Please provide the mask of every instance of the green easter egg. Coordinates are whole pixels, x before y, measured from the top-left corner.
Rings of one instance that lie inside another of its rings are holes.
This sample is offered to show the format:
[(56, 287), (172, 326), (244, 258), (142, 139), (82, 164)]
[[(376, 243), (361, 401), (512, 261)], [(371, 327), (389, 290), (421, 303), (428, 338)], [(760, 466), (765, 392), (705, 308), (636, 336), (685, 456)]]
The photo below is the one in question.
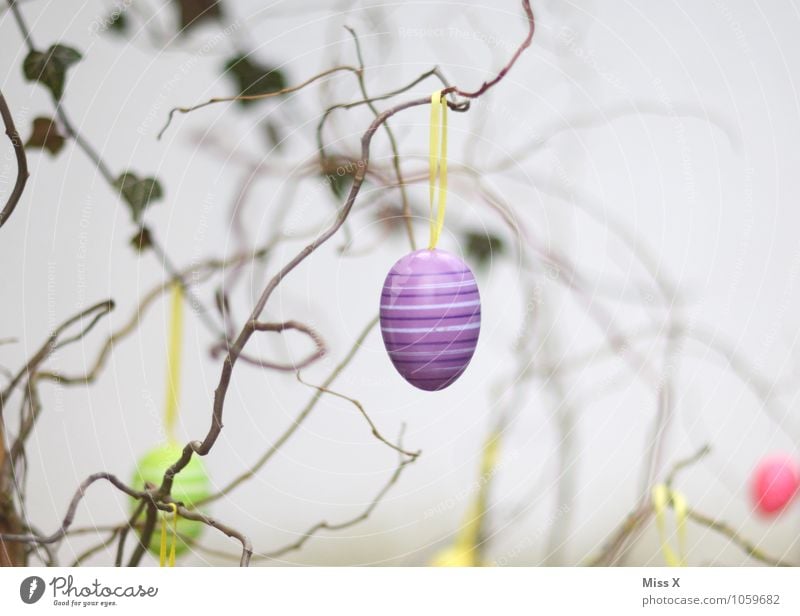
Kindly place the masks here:
[[(171, 494), (173, 499), (182, 503), (188, 508), (210, 495), (210, 483), (203, 462), (199, 456), (193, 455), (189, 463), (174, 479)], [(149, 451), (139, 462), (133, 476), (133, 484), (136, 489), (142, 489), (147, 481), (157, 486), (161, 484), (165, 471), (178, 460), (182, 452), (182, 446), (175, 444), (166, 444)], [(188, 520), (179, 516), (177, 526), (179, 537), (176, 547), (176, 555), (185, 552), (189, 547), (183, 538), (198, 539), (205, 525), (201, 522)], [(160, 554), (161, 528), (161, 518), (150, 540), (149, 550), (156, 555)], [(168, 523), (168, 547), (172, 540), (171, 533), (173, 526), (172, 514), (160, 511), (160, 516), (164, 516)], [(132, 511), (138, 505), (139, 501), (134, 499), (132, 503)]]

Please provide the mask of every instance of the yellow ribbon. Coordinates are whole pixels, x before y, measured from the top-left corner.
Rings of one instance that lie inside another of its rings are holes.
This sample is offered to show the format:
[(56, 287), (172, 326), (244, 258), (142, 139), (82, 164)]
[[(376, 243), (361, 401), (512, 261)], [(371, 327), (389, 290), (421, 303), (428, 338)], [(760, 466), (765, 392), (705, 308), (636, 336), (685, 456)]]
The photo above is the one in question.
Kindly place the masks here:
[[(447, 102), (442, 100), (442, 90), (432, 93), (431, 101), (429, 160), (429, 191), (430, 213), (430, 234), (429, 249), (433, 250), (438, 243), (444, 222), (447, 194)], [(435, 208), (436, 198), (437, 171), (438, 173), (438, 204)]]
[(489, 484), (495, 473), (499, 458), (500, 442), (500, 433), (492, 430), (484, 444), (480, 464), (480, 473), (477, 494), (468, 507), (465, 516), (464, 522), (456, 535), (454, 543), (434, 555), (430, 565), (437, 566), (480, 566), (484, 564), (480, 558), (480, 543), (487, 512)]
[(172, 540), (170, 544), (169, 557), (167, 560), (167, 514), (161, 513), (161, 530), (160, 553), (160, 567), (168, 566), (174, 568), (176, 557), (176, 548), (178, 539), (177, 526), (177, 517), (178, 519), (177, 506), (175, 503), (170, 503), (172, 510), (173, 527), (172, 528)]
[(177, 418), (180, 380), (181, 356), (183, 324), (183, 311), (184, 307), (182, 283), (176, 282), (172, 285), (171, 300), (171, 311), (167, 361), (166, 398), (164, 420), (165, 430), (169, 441), (175, 441), (174, 431)]
[[(688, 507), (685, 497), (675, 490), (670, 490), (665, 484), (659, 484), (653, 487), (651, 495), (661, 544), (661, 548), (666, 564), (673, 567), (686, 565), (685, 555), (686, 551), (686, 522), (688, 515)], [(671, 505), (674, 512), (676, 523), (676, 532), (678, 540), (678, 554), (670, 546), (666, 531), (666, 510)]]

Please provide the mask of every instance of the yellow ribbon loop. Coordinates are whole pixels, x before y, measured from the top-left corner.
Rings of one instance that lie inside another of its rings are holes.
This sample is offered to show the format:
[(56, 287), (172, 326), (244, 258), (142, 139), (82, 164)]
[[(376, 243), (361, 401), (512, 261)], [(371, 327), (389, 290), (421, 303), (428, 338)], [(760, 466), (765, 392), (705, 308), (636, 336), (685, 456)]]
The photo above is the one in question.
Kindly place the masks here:
[[(676, 491), (669, 489), (665, 484), (659, 484), (653, 487), (651, 495), (662, 551), (666, 564), (671, 567), (686, 566), (685, 556), (686, 552), (686, 522), (688, 515), (688, 507), (685, 497)], [(671, 505), (675, 513), (676, 529), (678, 540), (678, 555), (670, 545), (666, 529), (666, 511)]]
[(177, 506), (174, 502), (169, 504), (172, 509), (172, 518), (173, 522), (172, 529), (172, 541), (170, 542), (169, 555), (167, 559), (167, 517), (169, 514), (161, 513), (161, 530), (160, 553), (160, 568), (165, 566), (174, 567), (176, 558), (176, 550), (178, 538), (177, 529), (177, 517), (178, 519)]
[[(431, 100), (430, 132), (429, 149), (429, 191), (430, 213), (430, 234), (429, 249), (433, 250), (437, 246), (444, 222), (446, 206), (447, 190), (447, 102), (442, 100), (442, 90), (432, 93)], [(438, 204), (436, 203), (437, 189), (437, 174), (438, 176)]]
[(164, 420), (164, 425), (168, 441), (175, 441), (174, 433), (177, 420), (180, 379), (184, 300), (182, 285), (177, 281), (172, 285), (171, 300), (171, 311), (167, 360), (166, 396)]

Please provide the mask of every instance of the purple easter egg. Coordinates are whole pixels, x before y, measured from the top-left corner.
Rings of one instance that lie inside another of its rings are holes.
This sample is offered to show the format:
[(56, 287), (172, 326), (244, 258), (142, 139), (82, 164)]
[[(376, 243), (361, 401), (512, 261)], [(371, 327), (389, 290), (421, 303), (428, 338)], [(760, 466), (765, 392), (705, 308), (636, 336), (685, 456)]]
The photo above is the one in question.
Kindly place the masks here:
[(380, 305), (380, 321), (382, 337), (391, 361), (402, 377), (417, 388), (429, 391), (441, 390), (453, 383), (466, 369), (476, 348), (480, 330), (481, 311), (479, 290), (473, 273), (463, 261), (451, 253), (437, 249), (422, 249), (409, 254), (397, 261), (388, 274), (382, 290)]

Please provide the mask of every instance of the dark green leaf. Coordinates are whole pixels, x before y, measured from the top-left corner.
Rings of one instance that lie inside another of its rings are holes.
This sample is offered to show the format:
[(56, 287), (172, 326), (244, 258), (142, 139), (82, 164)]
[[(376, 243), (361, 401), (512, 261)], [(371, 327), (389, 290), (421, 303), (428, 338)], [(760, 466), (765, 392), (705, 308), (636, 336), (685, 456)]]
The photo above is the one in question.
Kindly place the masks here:
[[(277, 69), (256, 63), (244, 56), (236, 56), (228, 61), (225, 65), (225, 73), (235, 80), (238, 89), (237, 94), (251, 96), (271, 93), (281, 90), (287, 86), (283, 73)], [(244, 105), (255, 102), (251, 100), (240, 100), (239, 102)]]
[(143, 226), (139, 228), (139, 229), (131, 239), (130, 243), (137, 252), (143, 252), (152, 246), (152, 238), (149, 229)]
[(468, 231), (465, 235), (464, 241), (466, 246), (466, 253), (479, 266), (484, 266), (492, 259), (505, 253), (505, 245), (502, 239), (497, 236), (487, 232)]
[(58, 61), (66, 68), (79, 61), (82, 59), (82, 54), (73, 48), (63, 45), (57, 44), (50, 47), (48, 51), (51, 58)]
[(57, 125), (51, 118), (43, 117), (36, 117), (33, 122), (32, 131), (31, 135), (25, 145), (28, 148), (40, 148), (45, 149), (52, 155), (57, 154), (62, 148), (65, 142), (65, 138), (60, 132)]
[(340, 200), (346, 195), (349, 190), (352, 183), (352, 176), (348, 175), (341, 175), (333, 174), (327, 177), (333, 194)]
[(205, 20), (219, 20), (222, 16), (222, 6), (220, 0), (176, 0), (180, 11), (180, 23), (183, 33), (187, 29)]
[(74, 49), (63, 45), (58, 44), (50, 47), (46, 52), (34, 51), (29, 52), (23, 63), (23, 73), (28, 81), (37, 81), (48, 88), (56, 99), (60, 99), (63, 94), (67, 68), (81, 59), (81, 54)]
[(163, 198), (163, 191), (157, 179), (153, 178), (144, 178), (140, 179), (134, 174), (130, 172), (126, 172), (119, 176), (114, 184), (131, 209), (132, 220), (137, 224), (141, 222), (142, 215), (144, 211), (152, 201)]
[(128, 24), (128, 19), (125, 13), (119, 10), (114, 10), (107, 19), (108, 29), (118, 34), (122, 34), (127, 30)]

